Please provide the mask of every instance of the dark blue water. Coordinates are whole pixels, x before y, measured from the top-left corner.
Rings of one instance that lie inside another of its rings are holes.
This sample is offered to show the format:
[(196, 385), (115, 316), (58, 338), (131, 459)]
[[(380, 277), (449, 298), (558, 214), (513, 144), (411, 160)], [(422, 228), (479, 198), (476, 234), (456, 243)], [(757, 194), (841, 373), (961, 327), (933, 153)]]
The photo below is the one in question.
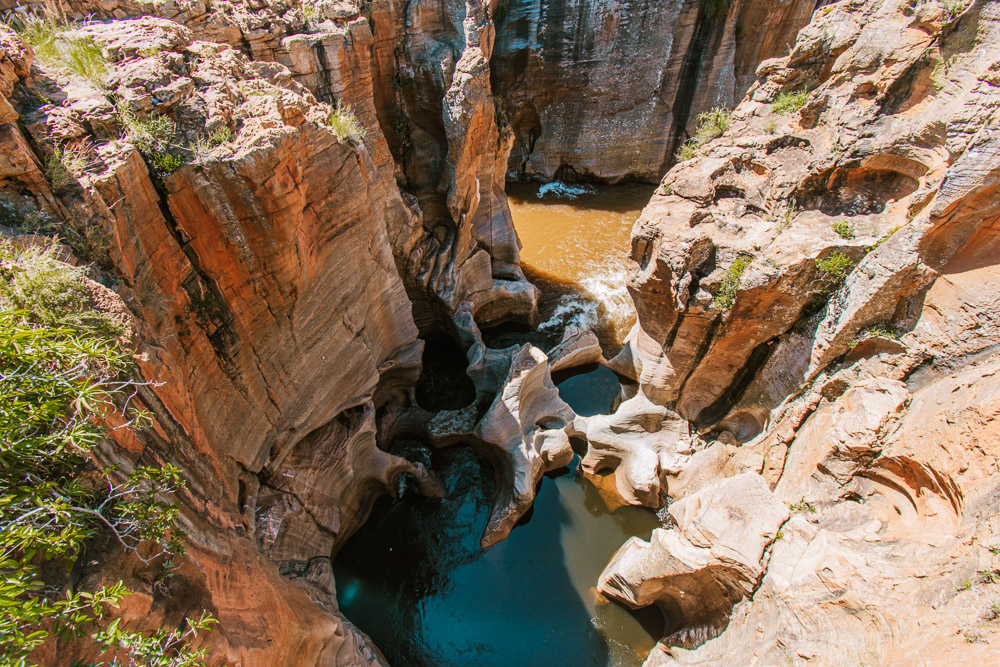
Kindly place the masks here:
[[(658, 523), (653, 512), (628, 506), (611, 512), (592, 483), (571, 471), (544, 479), (531, 514), (505, 539), (484, 554), (478, 544), (489, 515), (494, 483), (491, 465), (466, 446), (432, 453), (432, 463), (447, 491), (444, 499), (428, 499), (407, 491), (400, 500), (381, 499), (364, 527), (344, 547), (333, 563), (342, 612), (372, 638), (393, 665), (435, 666), (640, 665), (661, 628), (645, 626), (629, 612), (599, 595), (595, 588), (599, 574), (615, 550), (632, 534), (647, 538)], [(606, 411), (619, 387), (613, 373), (602, 368), (559, 384), (562, 395), (581, 415)]]

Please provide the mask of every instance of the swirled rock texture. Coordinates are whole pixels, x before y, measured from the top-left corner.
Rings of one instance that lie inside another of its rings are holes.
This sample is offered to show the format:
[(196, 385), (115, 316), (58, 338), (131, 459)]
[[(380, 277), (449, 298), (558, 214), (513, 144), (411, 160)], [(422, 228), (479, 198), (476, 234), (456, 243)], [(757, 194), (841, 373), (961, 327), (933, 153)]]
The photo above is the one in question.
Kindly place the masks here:
[(789, 515), (788, 508), (775, 497), (761, 476), (753, 473), (743, 473), (716, 482), (672, 505), (669, 512), (677, 527), (654, 530), (649, 542), (634, 537), (618, 550), (600, 576), (598, 588), (602, 593), (634, 609), (656, 604), (663, 611), (668, 629), (683, 623), (681, 634), (670, 638), (680, 643), (685, 635), (696, 635), (715, 625), (724, 625), (733, 606), (753, 594), (764, 571), (763, 561), (766, 552)]
[[(758, 473), (792, 515), (779, 529), (758, 580), (719, 626), (706, 628), (696, 599), (674, 607), (680, 593), (660, 585), (678, 572), (661, 534), (644, 551), (658, 556), (641, 559), (633, 543), (609, 569), (609, 583), (621, 596), (672, 608), (680, 622), (651, 655), (646, 664), (843, 663), (913, 664), (930, 655), (933, 664), (989, 658), (996, 632), (991, 605), (997, 551), (992, 536), (998, 514), (996, 481), (997, 347), (1000, 336), (1000, 306), (995, 289), (1000, 270), (995, 137), (1000, 10), (994, 3), (838, 2), (819, 7), (786, 56), (763, 62), (746, 98), (733, 111), (728, 129), (669, 171), (633, 230), (630, 287), (639, 319), (613, 369), (634, 380), (650, 416), (685, 419), (698, 435), (670, 471), (651, 459), (644, 467), (680, 505), (730, 479)], [(589, 464), (619, 471), (647, 456), (637, 444), (611, 453), (591, 445)], [(622, 499), (641, 503), (641, 495), (625, 489)], [(705, 544), (726, 543), (719, 532)], [(722, 598), (707, 590), (704, 603)]]

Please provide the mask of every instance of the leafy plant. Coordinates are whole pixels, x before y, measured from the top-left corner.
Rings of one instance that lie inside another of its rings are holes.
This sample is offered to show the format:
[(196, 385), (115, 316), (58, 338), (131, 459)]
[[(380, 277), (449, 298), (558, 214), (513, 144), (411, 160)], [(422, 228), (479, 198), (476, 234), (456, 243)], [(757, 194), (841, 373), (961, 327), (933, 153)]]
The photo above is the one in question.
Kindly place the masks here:
[(789, 115), (802, 109), (807, 101), (809, 94), (809, 90), (804, 89), (794, 92), (782, 92), (777, 96), (772, 104), (772, 110), (777, 113), (784, 115)]
[(364, 138), (366, 134), (366, 130), (354, 114), (352, 108), (348, 105), (339, 104), (332, 110), (325, 120), (325, 124), (334, 132), (340, 142), (348, 140), (355, 144), (360, 143)]
[(818, 510), (803, 498), (797, 502), (792, 504), (788, 504), (789, 509), (794, 512), (798, 512), (802, 511), (815, 514)]
[(839, 252), (835, 252), (825, 259), (815, 259), (815, 265), (818, 271), (838, 283), (844, 280), (851, 270), (853, 266), (852, 260), (844, 254)]
[(712, 303), (715, 308), (723, 311), (727, 311), (731, 308), (735, 301), (736, 292), (739, 286), (743, 274), (753, 261), (754, 259), (753, 255), (740, 255), (733, 262), (726, 271), (718, 289), (713, 296)]
[[(80, 565), (86, 543), (101, 533), (113, 537), (123, 549), (148, 562), (170, 568), (169, 558), (184, 554), (184, 534), (173, 526), (178, 506), (163, 499), (185, 485), (177, 467), (136, 466), (129, 474), (97, 466), (91, 452), (106, 437), (111, 413), (127, 429), (141, 424), (147, 416), (129, 403), (140, 385), (127, 377), (132, 357), (114, 341), (115, 325), (80, 298), (80, 271), (54, 262), (50, 254), (33, 250), (23, 251), (6, 242), (0, 244), (0, 486), (0, 634), (0, 665), (29, 665), (32, 653), (52, 637), (77, 640), (88, 635), (91, 643), (115, 664), (173, 666), (202, 664), (205, 650), (189, 650), (188, 639), (214, 622), (207, 614), (188, 623), (188, 630), (147, 634), (120, 632), (116, 621), (101, 630), (98, 625), (128, 592), (121, 582), (92, 591), (80, 590), (65, 573)], [(72, 296), (60, 297), (59, 290), (68, 290)]]
[(683, 143), (675, 155), (678, 162), (682, 162), (694, 157), (698, 148), (723, 134), (731, 123), (732, 113), (723, 107), (716, 107), (708, 111), (702, 113), (697, 116), (698, 126), (694, 136)]
[(855, 238), (855, 230), (853, 224), (846, 220), (840, 220), (832, 223), (833, 230), (843, 239), (850, 240)]

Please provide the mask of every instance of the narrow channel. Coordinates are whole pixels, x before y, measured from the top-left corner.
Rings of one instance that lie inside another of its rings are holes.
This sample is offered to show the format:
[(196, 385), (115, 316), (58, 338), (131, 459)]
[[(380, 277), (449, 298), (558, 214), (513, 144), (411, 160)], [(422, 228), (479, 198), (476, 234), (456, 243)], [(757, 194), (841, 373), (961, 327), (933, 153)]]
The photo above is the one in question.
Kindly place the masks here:
[[(415, 441), (398, 441), (392, 451), (431, 466), (447, 491), (444, 498), (426, 498), (406, 487), (398, 499), (380, 498), (365, 526), (339, 551), (333, 566), (343, 615), (368, 634), (393, 666), (433, 667), (535, 665), (582, 665), (628, 667), (640, 665), (662, 632), (662, 619), (658, 612), (636, 615), (601, 596), (596, 589), (598, 576), (614, 552), (632, 535), (647, 539), (659, 523), (655, 513), (642, 508), (618, 506), (604, 498), (596, 486), (578, 472), (579, 456), (569, 468), (545, 476), (532, 510), (506, 539), (484, 553), (478, 544), (488, 518), (495, 481), (490, 464), (465, 445), (434, 452)], [(539, 192), (538, 185), (511, 185), (511, 209), (523, 245), (522, 258), (532, 278), (543, 289), (542, 332), (555, 336), (570, 324), (598, 330), (606, 350), (615, 348), (635, 319), (623, 282), (629, 230), (653, 188), (645, 186)], [(607, 413), (620, 388), (616, 375), (600, 365), (559, 381), (560, 394), (579, 415)], [(439, 398), (444, 384), (462, 385), (461, 368), (449, 368), (443, 352), (438, 365), (425, 363), (425, 383)], [(492, 347), (521, 341), (525, 333), (496, 331)], [(456, 406), (469, 398), (465, 389), (456, 393)]]

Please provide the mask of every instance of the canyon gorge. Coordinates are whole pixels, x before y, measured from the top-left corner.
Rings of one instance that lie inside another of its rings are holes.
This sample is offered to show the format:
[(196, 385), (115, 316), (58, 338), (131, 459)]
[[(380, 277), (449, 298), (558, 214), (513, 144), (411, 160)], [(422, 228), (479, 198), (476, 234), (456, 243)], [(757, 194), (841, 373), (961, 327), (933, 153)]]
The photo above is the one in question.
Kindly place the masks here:
[[(187, 482), (172, 496), (188, 546), (173, 575), (162, 581), (135, 553), (115, 548), (75, 570), (77, 585), (91, 590), (120, 579), (132, 590), (115, 615), (136, 631), (176, 628), (207, 610), (219, 623), (196, 639), (209, 665), (820, 664), (955, 664), (1000, 659), (1000, 451), (1000, 200), (1000, 4), (984, 0), (245, 0), (0, 0), (0, 236), (19, 247), (38, 246), (59, 229), (61, 260), (85, 268), (94, 308), (125, 323), (149, 425), (115, 431), (94, 456), (121, 469), (171, 464)], [(66, 646), (53, 640), (32, 657), (39, 664), (64, 664)], [(493, 604), (510, 622), (493, 626), (466, 618)], [(29, 29), (31, 15), (47, 16), (53, 35), (40, 42)], [(520, 589), (547, 589), (553, 608), (538, 605)], [(428, 647), (409, 645), (424, 619)]]

